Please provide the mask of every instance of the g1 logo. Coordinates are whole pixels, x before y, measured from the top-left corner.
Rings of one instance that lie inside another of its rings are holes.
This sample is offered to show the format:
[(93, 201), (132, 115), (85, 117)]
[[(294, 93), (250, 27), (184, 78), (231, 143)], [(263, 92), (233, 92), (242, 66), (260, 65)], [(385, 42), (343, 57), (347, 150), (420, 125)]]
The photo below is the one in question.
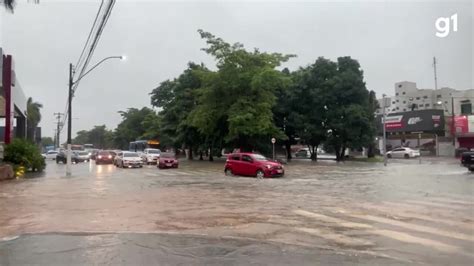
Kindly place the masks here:
[(440, 17), (436, 20), (435, 25), (437, 31), (435, 35), (440, 38), (444, 38), (448, 36), (450, 33), (451, 27), (451, 23), (450, 23), (452, 20), (453, 32), (457, 32), (458, 30), (458, 15), (457, 13), (449, 17)]

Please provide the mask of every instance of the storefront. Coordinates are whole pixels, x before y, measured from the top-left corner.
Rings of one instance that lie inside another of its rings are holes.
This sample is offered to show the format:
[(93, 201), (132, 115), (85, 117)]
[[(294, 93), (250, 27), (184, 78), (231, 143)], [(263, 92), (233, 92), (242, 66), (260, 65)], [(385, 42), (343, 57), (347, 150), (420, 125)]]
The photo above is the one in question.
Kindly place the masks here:
[[(405, 147), (419, 148), (426, 153), (432, 154), (436, 154), (438, 138), (445, 136), (445, 118), (442, 110), (419, 110), (400, 113), (392, 113), (386, 116), (386, 121), (385, 125), (387, 137), (387, 150), (402, 146)], [(377, 116), (377, 127), (379, 136), (383, 136), (382, 125), (382, 116)], [(383, 141), (381, 137), (379, 141)]]

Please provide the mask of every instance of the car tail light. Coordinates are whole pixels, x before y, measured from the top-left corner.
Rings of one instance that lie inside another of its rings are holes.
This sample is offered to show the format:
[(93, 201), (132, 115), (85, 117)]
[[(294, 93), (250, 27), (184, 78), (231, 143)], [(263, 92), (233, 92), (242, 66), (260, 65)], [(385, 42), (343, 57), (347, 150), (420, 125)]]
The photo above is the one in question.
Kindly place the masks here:
[(112, 157), (113, 156), (109, 155), (108, 158), (111, 159)]

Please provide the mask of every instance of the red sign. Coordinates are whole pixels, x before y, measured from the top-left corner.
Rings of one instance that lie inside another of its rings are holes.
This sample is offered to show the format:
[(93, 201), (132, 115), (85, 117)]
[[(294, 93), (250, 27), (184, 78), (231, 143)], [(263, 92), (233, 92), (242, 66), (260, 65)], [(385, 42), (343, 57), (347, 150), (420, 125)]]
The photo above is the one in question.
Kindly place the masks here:
[(462, 133), (467, 133), (469, 132), (468, 123), (468, 117), (466, 116), (455, 116), (454, 119), (454, 129), (451, 131), (455, 131), (453, 133), (459, 134)]
[(404, 127), (402, 121), (403, 115), (398, 115), (396, 116), (392, 116), (386, 117), (385, 126), (386, 129), (396, 129)]

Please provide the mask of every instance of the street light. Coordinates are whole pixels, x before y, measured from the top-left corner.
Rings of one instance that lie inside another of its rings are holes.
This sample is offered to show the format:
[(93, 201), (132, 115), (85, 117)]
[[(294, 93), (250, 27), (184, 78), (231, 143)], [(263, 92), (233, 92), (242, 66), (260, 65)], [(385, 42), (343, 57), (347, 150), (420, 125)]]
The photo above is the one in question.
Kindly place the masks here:
[(71, 138), (72, 126), (72, 104), (73, 90), (72, 88), (74, 84), (76, 84), (83, 78), (101, 64), (107, 60), (112, 59), (116, 59), (125, 60), (126, 56), (110, 56), (103, 59), (97, 63), (75, 81), (73, 79), (73, 66), (70, 62), (69, 69), (69, 81), (68, 104), (68, 120), (67, 143), (67, 160), (66, 175), (69, 176), (71, 175), (72, 162), (71, 159), (72, 153), (71, 146), (72, 142)]

